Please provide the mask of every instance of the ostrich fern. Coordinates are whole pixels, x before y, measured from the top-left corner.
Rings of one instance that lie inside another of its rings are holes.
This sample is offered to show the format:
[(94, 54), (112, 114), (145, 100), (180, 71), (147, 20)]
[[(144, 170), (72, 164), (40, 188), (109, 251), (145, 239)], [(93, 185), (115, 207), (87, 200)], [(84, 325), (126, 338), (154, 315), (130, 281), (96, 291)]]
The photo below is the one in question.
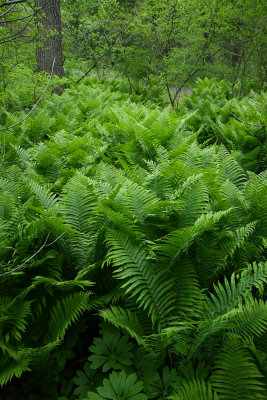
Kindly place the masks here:
[[(148, 357), (149, 351), (158, 365), (158, 372), (153, 374), (159, 388), (160, 372), (165, 371), (164, 364), (172, 365), (173, 384), (162, 386), (163, 398), (181, 399), (254, 398), (262, 398), (266, 377), (264, 340), (266, 333), (266, 237), (267, 217), (266, 172), (258, 174), (243, 169), (254, 158), (241, 146), (236, 132), (230, 138), (229, 126), (225, 127), (225, 110), (220, 114), (219, 107), (206, 102), (199, 112), (194, 109), (196, 103), (202, 107), (196, 95), (182, 101), (184, 110), (193, 109), (192, 113), (178, 115), (169, 110), (126, 101), (125, 95), (86, 81), (72, 105), (63, 102), (72, 99), (71, 91), (47, 103), (35, 118), (33, 125), (27, 119), (9, 138), (6, 145), (7, 162), (0, 165), (0, 291), (0, 383), (4, 384), (11, 379), (33, 368), (58, 346), (69, 328), (84, 312), (90, 323), (93, 313), (131, 337)], [(122, 375), (115, 371), (112, 377), (123, 377), (125, 385), (134, 372), (124, 371)], [(244, 99), (239, 108), (233, 103), (240, 115), (248, 112)], [(103, 388), (110, 384), (111, 378), (103, 375), (104, 384), (98, 392), (103, 394)], [(217, 137), (213, 145), (206, 146), (210, 136)], [(214, 126), (217, 117), (219, 121), (220, 136)], [(232, 353), (243, 369), (236, 368)], [(146, 380), (137, 386), (146, 390)], [(262, 170), (262, 164), (249, 170)], [(35, 132), (40, 118), (40, 132)], [(218, 103), (223, 102), (219, 90)], [(199, 119), (203, 112), (211, 114)], [(214, 86), (209, 89), (215, 97)]]

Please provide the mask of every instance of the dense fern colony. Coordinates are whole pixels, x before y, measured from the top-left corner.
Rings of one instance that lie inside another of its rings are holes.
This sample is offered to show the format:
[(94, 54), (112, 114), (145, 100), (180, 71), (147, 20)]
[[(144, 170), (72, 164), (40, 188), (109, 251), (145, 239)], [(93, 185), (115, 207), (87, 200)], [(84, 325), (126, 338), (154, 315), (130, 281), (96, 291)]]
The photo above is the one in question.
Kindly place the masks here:
[[(43, 368), (57, 349), (67, 348), (66, 333), (82, 315), (87, 330), (95, 332), (96, 339), (87, 342), (82, 369), (66, 388), (57, 394), (47, 393), (41, 398), (142, 400), (149, 399), (198, 400), (210, 399), (241, 400), (266, 398), (266, 370), (267, 316), (266, 289), (267, 177), (264, 164), (266, 153), (266, 124), (259, 110), (266, 101), (266, 96), (253, 94), (239, 101), (230, 97), (226, 83), (200, 81), (192, 96), (181, 99), (178, 114), (151, 104), (147, 105), (130, 101), (125, 94), (89, 80), (78, 90), (67, 90), (63, 96), (48, 100), (39, 112), (1, 137), (2, 159), (0, 170), (0, 252), (1, 256), (0, 381), (2, 385), (30, 370), (37, 371)], [(1, 114), (1, 125), (10, 125), (20, 119), (20, 114)], [(32, 393), (26, 399), (38, 399)], [(95, 328), (97, 314), (100, 328)]]

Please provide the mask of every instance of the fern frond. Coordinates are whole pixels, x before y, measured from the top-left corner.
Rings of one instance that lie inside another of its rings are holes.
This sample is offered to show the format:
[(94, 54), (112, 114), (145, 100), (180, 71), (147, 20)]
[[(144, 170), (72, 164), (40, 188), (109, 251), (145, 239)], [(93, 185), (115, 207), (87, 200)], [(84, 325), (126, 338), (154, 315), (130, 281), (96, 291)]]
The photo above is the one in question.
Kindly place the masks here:
[(115, 270), (114, 276), (119, 279), (123, 279), (124, 282), (122, 286), (131, 296), (135, 296), (140, 307), (147, 311), (152, 320), (153, 324), (157, 323), (160, 328), (165, 327), (171, 314), (175, 310), (174, 299), (174, 293), (170, 290), (173, 286), (173, 281), (166, 278), (164, 269), (158, 269), (148, 260), (154, 257), (151, 250), (148, 252), (144, 245), (135, 241), (118, 231), (108, 229), (106, 235), (106, 240), (109, 250), (106, 259), (108, 263), (112, 263), (119, 268)]
[(174, 277), (176, 297), (177, 316), (181, 316), (184, 320), (188, 321), (194, 317), (199, 316), (200, 311), (202, 307), (204, 297), (201, 293), (199, 284), (197, 274), (193, 265), (189, 260), (182, 259), (179, 263), (175, 264), (172, 269), (172, 274)]
[(31, 189), (38, 198), (45, 209), (49, 210), (54, 207), (57, 202), (56, 195), (50, 192), (50, 190), (44, 186), (42, 186), (36, 182), (32, 180), (28, 182)]
[[(264, 282), (267, 282), (267, 262), (263, 263), (258, 264), (254, 263), (241, 272), (240, 276), (234, 273), (232, 274), (230, 282), (225, 278), (224, 282), (224, 286), (220, 283), (214, 286), (215, 294), (211, 294), (209, 299), (207, 299), (205, 307), (205, 311), (208, 318), (213, 318), (229, 311), (234, 308), (241, 299), (246, 297), (250, 292), (253, 286), (261, 290), (262, 290)], [(238, 279), (238, 283), (236, 285), (236, 279)]]
[(219, 400), (217, 394), (213, 391), (209, 382), (206, 383), (204, 380), (197, 379), (193, 379), (187, 383), (184, 383), (177, 393), (176, 393), (167, 398), (173, 400)]
[(83, 287), (93, 286), (94, 284), (95, 283), (88, 280), (77, 280), (59, 281), (55, 279), (41, 276), (36, 276), (33, 280), (34, 285), (43, 284), (48, 287), (52, 287), (58, 288), (63, 290), (63, 289), (75, 287), (79, 287), (83, 289), (85, 288)]
[(33, 157), (31, 148), (30, 150), (26, 150), (18, 146), (14, 145), (12, 145), (12, 146), (16, 152), (19, 157), (21, 161), (28, 163), (32, 163), (33, 161)]
[(237, 338), (231, 338), (226, 343), (215, 361), (214, 371), (211, 377), (212, 386), (217, 392), (222, 400), (242, 400), (246, 399), (247, 400), (264, 399), (265, 397), (262, 392), (264, 390), (264, 386), (260, 379), (262, 376), (258, 370), (249, 352)]
[(31, 359), (30, 355), (29, 357), (22, 357), (17, 360), (15, 359), (10, 359), (8, 363), (5, 364), (7, 365), (1, 366), (0, 375), (0, 385), (2, 386), (9, 382), (14, 376), (18, 378), (21, 377), (22, 373), (26, 371), (31, 371), (30, 365)]
[(52, 309), (48, 324), (48, 331), (46, 335), (46, 339), (47, 343), (55, 341), (63, 337), (67, 328), (69, 327), (71, 323), (78, 319), (82, 312), (86, 310), (88, 302), (88, 293), (78, 292), (64, 297), (56, 303), (56, 304)]
[(116, 306), (112, 306), (108, 309), (104, 309), (99, 311), (99, 315), (106, 321), (121, 329), (126, 330), (130, 336), (136, 340), (139, 344), (144, 346), (145, 342), (142, 337), (144, 333), (141, 324), (137, 317), (133, 312), (128, 309), (125, 309), (121, 307)]
[(184, 202), (184, 206), (180, 212), (180, 216), (183, 226), (189, 226), (194, 224), (201, 215), (206, 214), (210, 211), (208, 190), (206, 186), (202, 181), (196, 180), (196, 183), (191, 186), (187, 187), (186, 190), (184, 188), (183, 195), (179, 198)]
[(176, 260), (180, 257), (180, 255), (188, 251), (193, 242), (203, 233), (208, 230), (212, 228), (220, 219), (228, 214), (231, 210), (229, 210), (212, 213), (204, 214), (198, 218), (194, 225), (187, 227), (183, 229), (179, 229), (173, 232), (168, 235), (163, 239), (162, 244), (157, 245), (157, 250), (163, 259), (167, 261), (171, 267)]
[(62, 214), (63, 212), (68, 223), (78, 231), (82, 233), (88, 233), (89, 230), (88, 225), (88, 220), (91, 214), (91, 211), (95, 204), (95, 199), (94, 195), (87, 190), (83, 185), (78, 183), (74, 180), (69, 182), (65, 189), (65, 193), (61, 202)]
[(231, 322), (233, 326), (232, 331), (236, 334), (242, 335), (243, 337), (247, 338), (255, 336), (259, 336), (263, 334), (267, 331), (267, 303), (262, 300), (251, 299), (247, 301), (246, 305), (240, 305), (237, 310), (236, 314), (233, 316), (233, 320)]
[(220, 170), (222, 171), (226, 179), (228, 179), (235, 184), (238, 188), (242, 188), (246, 182), (247, 181), (247, 177), (245, 173), (241, 167), (239, 165), (232, 157), (228, 151), (222, 145), (218, 154), (218, 161), (220, 166)]

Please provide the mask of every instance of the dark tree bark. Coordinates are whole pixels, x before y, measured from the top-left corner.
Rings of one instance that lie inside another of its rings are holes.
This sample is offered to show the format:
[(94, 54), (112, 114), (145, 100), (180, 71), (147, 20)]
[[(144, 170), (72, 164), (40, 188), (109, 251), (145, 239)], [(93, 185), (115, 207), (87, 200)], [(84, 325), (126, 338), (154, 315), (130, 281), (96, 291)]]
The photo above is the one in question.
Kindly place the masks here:
[[(36, 7), (40, 9), (38, 12), (36, 20), (39, 34), (39, 41), (36, 52), (37, 66), (37, 72), (45, 71), (51, 73), (53, 62), (55, 58), (53, 74), (62, 77), (64, 73), (63, 63), (62, 44), (61, 21), (60, 4), (60, 0), (36, 0)], [(62, 88), (58, 88), (54, 91), (60, 95), (62, 92)]]

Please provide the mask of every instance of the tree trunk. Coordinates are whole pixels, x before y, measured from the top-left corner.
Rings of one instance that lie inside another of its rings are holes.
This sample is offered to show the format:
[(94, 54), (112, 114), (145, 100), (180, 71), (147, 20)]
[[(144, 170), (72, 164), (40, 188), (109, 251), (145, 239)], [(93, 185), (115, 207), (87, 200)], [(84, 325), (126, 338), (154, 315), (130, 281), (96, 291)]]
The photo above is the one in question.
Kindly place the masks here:
[[(64, 73), (63, 63), (62, 46), (61, 20), (60, 5), (60, 0), (36, 0), (35, 4), (37, 8), (41, 8), (38, 12), (36, 22), (39, 35), (38, 44), (36, 52), (37, 68), (37, 72), (45, 71), (51, 73), (53, 62), (55, 60), (53, 75), (57, 75), (61, 78)], [(55, 88), (55, 93), (62, 94), (62, 88)]]

